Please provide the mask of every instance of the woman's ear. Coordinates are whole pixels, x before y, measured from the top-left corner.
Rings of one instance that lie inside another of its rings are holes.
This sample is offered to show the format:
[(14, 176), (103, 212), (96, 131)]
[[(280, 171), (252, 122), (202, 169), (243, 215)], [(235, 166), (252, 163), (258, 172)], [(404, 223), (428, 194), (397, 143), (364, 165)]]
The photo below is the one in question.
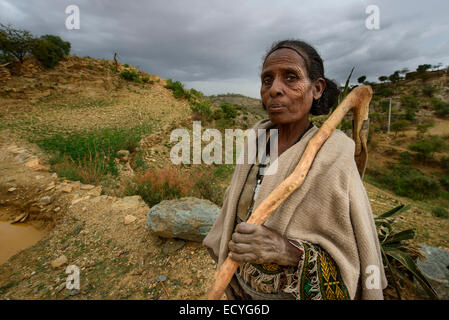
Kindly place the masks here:
[(313, 95), (315, 100), (316, 100), (320, 99), (326, 87), (326, 80), (322, 78), (320, 78), (316, 80), (313, 85)]

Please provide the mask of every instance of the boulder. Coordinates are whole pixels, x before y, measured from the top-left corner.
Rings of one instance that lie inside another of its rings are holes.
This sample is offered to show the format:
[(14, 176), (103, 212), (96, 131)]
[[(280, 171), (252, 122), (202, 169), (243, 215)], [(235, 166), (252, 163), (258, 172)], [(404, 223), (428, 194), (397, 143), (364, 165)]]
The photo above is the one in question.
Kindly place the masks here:
[(423, 260), (419, 259), (418, 258), (417, 265), (420, 270), (427, 278), (434, 289), (437, 293), (440, 299), (449, 299), (449, 252), (439, 248), (430, 246), (424, 245), (421, 250), (427, 259)]
[(210, 230), (220, 212), (220, 208), (210, 201), (189, 197), (173, 200), (165, 200), (150, 209), (147, 213), (147, 227), (151, 230), (158, 236), (166, 238), (176, 238), (193, 241), (201, 242)]

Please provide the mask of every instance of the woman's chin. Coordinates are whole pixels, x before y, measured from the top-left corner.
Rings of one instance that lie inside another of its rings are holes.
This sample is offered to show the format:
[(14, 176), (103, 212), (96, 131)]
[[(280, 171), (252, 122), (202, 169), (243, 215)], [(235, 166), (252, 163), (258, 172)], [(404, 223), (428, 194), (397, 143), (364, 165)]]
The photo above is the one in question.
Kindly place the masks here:
[(269, 113), (268, 115), (271, 122), (275, 124), (284, 124), (292, 122), (294, 122), (292, 117), (287, 114), (279, 113)]

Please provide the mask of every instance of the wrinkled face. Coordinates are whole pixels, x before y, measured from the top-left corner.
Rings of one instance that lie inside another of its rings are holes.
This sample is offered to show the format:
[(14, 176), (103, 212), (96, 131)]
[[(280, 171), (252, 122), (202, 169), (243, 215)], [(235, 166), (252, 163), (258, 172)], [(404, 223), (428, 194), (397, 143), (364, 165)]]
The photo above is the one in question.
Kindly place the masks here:
[(271, 122), (278, 124), (284, 124), (298, 121), (308, 116), (314, 99), (318, 99), (321, 95), (322, 91), (313, 84), (309, 78), (304, 60), (298, 53), (291, 49), (283, 48), (275, 51), (269, 55), (264, 64), (261, 76), (261, 89), (260, 91), (263, 104), (265, 105)]

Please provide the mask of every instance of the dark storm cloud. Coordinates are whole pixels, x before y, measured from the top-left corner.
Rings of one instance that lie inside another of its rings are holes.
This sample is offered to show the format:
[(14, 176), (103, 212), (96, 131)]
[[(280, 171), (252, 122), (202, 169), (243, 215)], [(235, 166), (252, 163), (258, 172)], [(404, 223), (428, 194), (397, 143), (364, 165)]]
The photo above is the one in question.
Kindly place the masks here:
[[(263, 54), (274, 41), (286, 38), (300, 38), (312, 43), (323, 56), (327, 76), (343, 83), (352, 67), (356, 67), (354, 78), (365, 73), (371, 81), (405, 67), (413, 69), (420, 63), (449, 63), (448, 55), (449, 43), (448, 37), (449, 23), (446, 17), (449, 6), (446, 1), (347, 1), (343, 2), (327, 1), (185, 1), (70, 1), (52, 0), (43, 2), (0, 0), (0, 21), (30, 30), (36, 35), (57, 34), (72, 43), (72, 54), (111, 59), (114, 52), (118, 52), (123, 63), (133, 64), (150, 73), (183, 81), (188, 86), (202, 90), (207, 94), (225, 92), (237, 92), (257, 97), (259, 88), (259, 74)], [(72, 3), (78, 5), (81, 12), (81, 30), (65, 30), (65, 8)], [(365, 28), (365, 8), (371, 4), (379, 5), (381, 17), (381, 30), (372, 31)]]

